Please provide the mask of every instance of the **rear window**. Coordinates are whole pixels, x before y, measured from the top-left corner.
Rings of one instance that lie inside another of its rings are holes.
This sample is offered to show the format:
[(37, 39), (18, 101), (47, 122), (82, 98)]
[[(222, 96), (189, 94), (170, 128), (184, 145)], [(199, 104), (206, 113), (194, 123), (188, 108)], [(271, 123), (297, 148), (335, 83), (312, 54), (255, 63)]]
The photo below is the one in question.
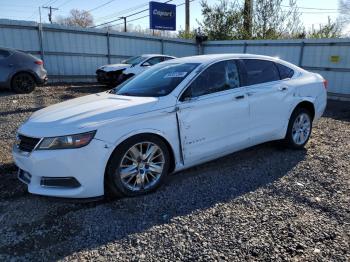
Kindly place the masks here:
[(243, 61), (246, 71), (246, 85), (252, 85), (269, 82), (276, 81), (280, 80), (279, 72), (274, 62), (269, 61), (265, 60), (253, 59), (244, 59), (241, 61)]
[(0, 60), (2, 58), (6, 58), (6, 57), (10, 56), (11, 53), (9, 51), (5, 50), (0, 50)]
[(280, 77), (280, 79), (284, 79), (291, 78), (294, 74), (294, 70), (288, 67), (278, 63), (276, 63), (276, 65), (279, 71)]

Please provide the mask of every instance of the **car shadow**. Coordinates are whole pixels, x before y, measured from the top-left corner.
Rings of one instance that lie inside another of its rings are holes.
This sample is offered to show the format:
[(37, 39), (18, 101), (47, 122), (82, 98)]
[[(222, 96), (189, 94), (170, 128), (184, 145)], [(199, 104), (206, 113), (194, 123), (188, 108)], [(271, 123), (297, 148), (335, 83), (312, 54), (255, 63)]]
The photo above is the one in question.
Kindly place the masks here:
[(11, 96), (9, 95), (14, 95), (15, 93), (9, 90), (10, 89), (0, 88), (0, 97)]
[[(41, 254), (50, 253), (50, 259), (59, 259), (77, 252), (88, 249), (93, 249), (120, 239), (126, 239), (133, 242), (133, 234), (143, 232), (155, 226), (172, 223), (181, 217), (190, 215), (237, 199), (251, 192), (271, 186), (275, 182), (283, 177), (301, 161), (305, 159), (306, 150), (292, 150), (276, 147), (274, 143), (267, 143), (217, 159), (212, 161), (169, 176), (164, 185), (155, 192), (147, 195), (131, 198), (111, 199), (87, 203), (62, 202), (55, 199), (28, 195), (29, 198), (43, 206), (51, 206), (46, 214), (36, 221), (28, 222), (24, 220), (12, 227), (7, 229), (15, 232), (20, 240), (15, 243), (0, 247), (0, 253), (11, 255), (14, 251), (20, 257), (29, 254), (37, 259)], [(37, 210), (27, 210), (34, 215)]]
[(337, 120), (346, 121), (350, 122), (350, 101), (344, 101), (328, 100), (327, 103), (327, 107), (323, 117), (330, 118)]
[(112, 88), (104, 85), (94, 83), (90, 84), (82, 83), (84, 84), (73, 84), (66, 88), (66, 91), (72, 92), (87, 93), (87, 94), (101, 92), (106, 91), (111, 89)]

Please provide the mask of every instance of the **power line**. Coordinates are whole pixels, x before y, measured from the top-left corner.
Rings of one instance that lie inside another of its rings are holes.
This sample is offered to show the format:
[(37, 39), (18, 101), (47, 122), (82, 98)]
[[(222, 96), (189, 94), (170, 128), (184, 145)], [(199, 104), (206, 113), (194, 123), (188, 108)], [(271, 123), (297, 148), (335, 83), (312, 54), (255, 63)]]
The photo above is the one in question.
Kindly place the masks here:
[(62, 4), (57, 7), (60, 8), (65, 5), (71, 1), (73, 0), (66, 0), (66, 1), (62, 3)]
[[(38, 12), (38, 10), (34, 11), (28, 18), (25, 19), (30, 19), (35, 16)], [(47, 1), (43, 4), (40, 5), (44, 5), (42, 6), (47, 5), (49, 4), (49, 3), (53, 1), (54, 0), (48, 0), (50, 1)]]
[(149, 4), (149, 2), (139, 5), (128, 8), (114, 13), (110, 14), (106, 16), (101, 17), (96, 19), (98, 21), (105, 20), (121, 15), (125, 13), (129, 13), (130, 11), (134, 11), (142, 7), (150, 5)]
[[(124, 19), (124, 17), (126, 18), (139, 14), (145, 12), (149, 10), (149, 8), (142, 10), (132, 14), (125, 16), (122, 18), (120, 17), (117, 19), (112, 20), (98, 25), (92, 27), (90, 28), (95, 28), (100, 26), (112, 23), (118, 21), (122, 19)], [(169, 0), (163, 3), (168, 3), (174, 0)]]
[(25, 8), (33, 8), (37, 6), (29, 5), (21, 5), (9, 3), (5, 3), (7, 4), (4, 6), (2, 4), (2, 8), (5, 7), (5, 8), (8, 7)]
[[(339, 9), (323, 8), (318, 8), (308, 7), (304, 7), (296, 6), (296, 8), (303, 9), (316, 10), (325, 11), (329, 10), (327, 11), (339, 11)], [(291, 8), (293, 6), (284, 5), (280, 5), (283, 7), (287, 7)]]
[(109, 4), (115, 1), (116, 0), (111, 0), (107, 1), (107, 2), (96, 7), (89, 10), (87, 11), (90, 12), (94, 11)]

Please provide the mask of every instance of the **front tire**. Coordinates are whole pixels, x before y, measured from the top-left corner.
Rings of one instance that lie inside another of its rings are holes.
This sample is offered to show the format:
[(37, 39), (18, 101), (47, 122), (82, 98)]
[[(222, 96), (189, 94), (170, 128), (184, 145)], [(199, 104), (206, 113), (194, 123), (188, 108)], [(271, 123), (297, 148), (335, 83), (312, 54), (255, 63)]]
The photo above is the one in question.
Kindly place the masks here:
[(312, 129), (312, 118), (311, 114), (307, 109), (303, 108), (298, 108), (296, 109), (295, 109), (291, 116), (288, 126), (287, 135), (286, 133), (285, 142), (288, 147), (296, 149), (302, 149), (308, 141), (310, 137)]
[(133, 137), (127, 140), (117, 147), (113, 153), (108, 163), (106, 170), (106, 175), (105, 184), (107, 192), (113, 196), (135, 196), (144, 194), (153, 191), (161, 185), (168, 173), (170, 164), (170, 157), (166, 144), (159, 138), (152, 135), (145, 134)]
[(28, 73), (19, 73), (14, 76), (11, 83), (11, 88), (14, 92), (19, 94), (30, 93), (36, 88), (36, 84), (35, 80), (32, 75), (31, 75)]

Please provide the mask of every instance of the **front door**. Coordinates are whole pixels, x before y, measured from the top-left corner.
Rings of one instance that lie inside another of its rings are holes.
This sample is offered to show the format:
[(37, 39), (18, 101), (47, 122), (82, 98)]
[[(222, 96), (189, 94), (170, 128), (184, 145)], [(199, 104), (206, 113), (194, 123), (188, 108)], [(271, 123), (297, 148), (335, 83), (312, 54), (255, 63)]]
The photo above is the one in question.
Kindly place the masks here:
[(183, 94), (178, 105), (178, 117), (183, 155), (185, 164), (193, 163), (203, 161), (240, 149), (248, 144), (249, 107), (244, 87), (240, 87), (240, 83), (239, 76), (236, 64), (234, 60), (228, 60), (215, 63), (207, 68), (194, 80)]

